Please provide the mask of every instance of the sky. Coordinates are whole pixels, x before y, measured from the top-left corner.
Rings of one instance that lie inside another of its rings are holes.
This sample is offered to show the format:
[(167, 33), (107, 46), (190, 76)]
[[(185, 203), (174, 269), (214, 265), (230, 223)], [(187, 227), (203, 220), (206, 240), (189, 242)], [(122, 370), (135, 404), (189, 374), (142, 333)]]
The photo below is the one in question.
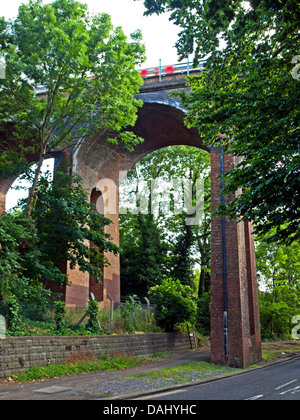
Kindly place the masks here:
[[(177, 40), (177, 36), (181, 29), (170, 22), (168, 14), (163, 14), (159, 16), (155, 15), (147, 17), (143, 16), (145, 9), (143, 4), (143, 0), (78, 0), (82, 3), (87, 4), (90, 12), (97, 13), (108, 13), (112, 18), (112, 23), (116, 26), (122, 26), (124, 31), (128, 36), (138, 29), (142, 30), (144, 42), (146, 46), (147, 53), (147, 60), (142, 67), (146, 68), (158, 66), (160, 58), (162, 61), (162, 65), (175, 64), (178, 62), (176, 49), (174, 46)], [(26, 0), (0, 0), (0, 15), (8, 19), (16, 17), (20, 4), (28, 2)], [(43, 4), (50, 3), (54, 0), (44, 0)]]

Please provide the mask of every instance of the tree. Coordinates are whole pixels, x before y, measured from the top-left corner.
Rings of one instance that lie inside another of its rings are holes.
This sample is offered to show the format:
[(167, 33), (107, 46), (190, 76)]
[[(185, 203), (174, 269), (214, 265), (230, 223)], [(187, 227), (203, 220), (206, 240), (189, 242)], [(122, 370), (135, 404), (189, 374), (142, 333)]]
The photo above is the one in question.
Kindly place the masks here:
[[(41, 177), (37, 185), (36, 196), (30, 219), (26, 218), (19, 212), (4, 214), (0, 215), (0, 299), (7, 301), (11, 296), (15, 296), (20, 302), (46, 303), (51, 296), (50, 290), (55, 286), (61, 286), (69, 281), (65, 270), (61, 268), (69, 263), (69, 268), (73, 269), (78, 266), (81, 271), (88, 272), (100, 282), (103, 266), (108, 263), (104, 252), (118, 253), (118, 247), (112, 243), (110, 236), (104, 232), (104, 226), (109, 225), (112, 221), (96, 213), (87, 199), (86, 193), (82, 187), (78, 176), (70, 176), (62, 170), (56, 173), (54, 180), (50, 182), (46, 177)], [(96, 245), (90, 248), (90, 242)]]
[(287, 285), (292, 289), (300, 289), (300, 245), (298, 240), (289, 245), (280, 245), (269, 243), (265, 241), (258, 242), (256, 249), (258, 276), (259, 281), (271, 290), (275, 292), (276, 286), (283, 285)]
[[(152, 165), (159, 172), (159, 176), (167, 183), (175, 179), (182, 181), (181, 190), (181, 208), (178, 215), (175, 211), (175, 201), (178, 201), (178, 191), (170, 191), (171, 205), (170, 212), (164, 212), (163, 197), (162, 198), (162, 211), (159, 224), (164, 226), (165, 236), (168, 240), (169, 246), (169, 257), (167, 263), (169, 277), (180, 280), (182, 284), (194, 287), (193, 274), (195, 264), (199, 263), (201, 269), (197, 288), (199, 296), (210, 289), (210, 224), (211, 220), (210, 209), (210, 158), (208, 153), (202, 150), (185, 146), (173, 146), (159, 151), (146, 157), (139, 163), (141, 172), (147, 177), (147, 172)], [(190, 226), (186, 219), (195, 217), (195, 213), (189, 214), (191, 210), (187, 209), (187, 203), (182, 202), (182, 198), (187, 192), (191, 199), (191, 203), (193, 208), (200, 204), (201, 217)], [(203, 182), (203, 193), (204, 205), (201, 198), (197, 197), (197, 182), (200, 178)], [(190, 181), (186, 185), (185, 181)]]
[[(141, 166), (137, 165), (128, 173), (127, 180), (129, 190), (126, 191), (127, 198), (133, 195), (136, 207), (144, 206), (143, 210), (131, 209), (131, 214), (120, 214), (121, 273), (121, 291), (123, 295), (134, 294), (140, 296), (147, 296), (150, 287), (160, 283), (165, 276), (168, 247), (163, 238), (164, 232), (158, 221), (151, 210), (151, 181), (152, 177), (157, 178), (161, 168), (143, 160)], [(140, 188), (141, 175), (146, 182)], [(143, 171), (147, 165), (147, 170)]]
[[(41, 0), (30, 0), (28, 4), (21, 4), (18, 16), (14, 22), (0, 22), (0, 55), (4, 56), (6, 63), (6, 80), (0, 80), (0, 115), (2, 120), (13, 122), (13, 136), (21, 146), (18, 153), (22, 156), (22, 147), (30, 138), (30, 145), (40, 155), (24, 213), (30, 215), (33, 205), (35, 193), (42, 165), (47, 154), (52, 150), (64, 147), (72, 140), (81, 138), (97, 132), (109, 138), (113, 142), (121, 141), (129, 149), (142, 140), (123, 129), (135, 124), (137, 108), (142, 104), (133, 97), (138, 91), (142, 81), (134, 66), (144, 60), (144, 48), (141, 44), (141, 32), (135, 32), (129, 42), (120, 27), (113, 29), (110, 17), (106, 14), (92, 15), (88, 13), (87, 6), (74, 0), (57, 0), (50, 4), (43, 5)], [(44, 94), (37, 93), (39, 87), (43, 88)]]
[(168, 249), (167, 245), (163, 240), (163, 232), (152, 214), (140, 214), (136, 215), (120, 215), (120, 237), (121, 251), (120, 255), (121, 265), (121, 291), (122, 295), (130, 295), (134, 294), (142, 297), (147, 296), (150, 287), (160, 283), (162, 279), (166, 277), (166, 262)]
[(153, 287), (149, 290), (150, 301), (157, 305), (157, 313), (156, 318), (161, 326), (165, 328), (168, 331), (174, 331), (176, 324), (186, 322), (193, 322), (195, 318), (197, 307), (195, 301), (193, 300), (194, 296), (193, 291), (189, 286), (182, 285), (179, 280), (164, 279), (161, 284)]
[(44, 303), (49, 297), (49, 292), (43, 288), (43, 279), (49, 277), (58, 282), (65, 279), (59, 269), (52, 264), (47, 264), (43, 261), (42, 254), (39, 248), (35, 225), (31, 221), (24, 219), (21, 214), (0, 214), (0, 300), (7, 302), (12, 298), (17, 298), (18, 301)]
[(192, 230), (191, 226), (188, 226), (183, 222), (182, 226), (179, 226), (180, 228), (179, 234), (174, 242), (174, 246), (172, 249), (172, 254), (169, 262), (170, 268), (170, 272), (171, 278), (180, 280), (183, 285), (187, 285), (191, 286), (193, 273), (193, 268), (194, 262), (192, 256), (192, 247), (193, 239)]
[[(201, 267), (201, 273), (198, 278), (199, 286), (199, 295), (210, 288), (210, 192), (209, 154), (201, 150), (184, 146), (172, 146), (152, 153), (143, 158), (128, 174), (129, 185), (126, 189), (126, 196), (137, 194), (144, 204), (138, 203), (141, 213), (120, 216), (120, 241), (122, 250), (121, 263), (122, 291), (127, 289), (128, 284), (136, 294), (140, 293), (140, 285), (144, 283), (143, 293), (156, 284), (167, 278), (178, 279), (183, 284), (195, 287), (193, 276), (194, 266), (197, 261)], [(186, 219), (195, 215), (188, 215), (184, 208), (183, 198), (184, 192), (184, 181), (190, 180), (194, 207), (196, 203), (196, 180), (203, 177), (205, 193), (204, 214), (199, 223), (192, 226), (186, 224)], [(153, 202), (159, 204), (159, 208), (151, 205), (151, 180), (156, 180), (157, 190), (152, 190)], [(175, 211), (175, 204), (181, 208), (178, 215)], [(171, 185), (172, 180), (178, 181), (178, 185)], [(122, 198), (124, 186), (121, 191)]]
[(273, 337), (288, 337), (291, 332), (291, 322), (293, 317), (299, 313), (300, 307), (300, 284), (299, 280), (300, 276), (300, 252), (299, 241), (295, 241), (289, 245), (279, 245), (265, 241), (257, 242), (256, 252), (257, 260), (258, 279), (261, 287), (260, 298), (260, 308), (262, 331), (263, 336), (268, 338)]
[[(225, 144), (228, 153), (232, 153), (240, 160), (235, 169), (224, 175), (225, 193), (235, 192), (242, 188), (243, 194), (238, 195), (227, 207), (220, 207), (219, 213), (240, 220), (253, 220), (256, 235), (264, 236), (270, 232), (275, 232), (269, 239), (290, 243), (299, 237), (299, 204), (300, 200), (299, 181), (300, 164), (299, 159), (299, 112), (300, 106), (299, 79), (295, 62), (300, 37), (298, 29), (300, 6), (296, 0), (279, 1), (263, 0), (251, 0), (247, 2), (236, 0), (225, 2), (217, 0), (198, 1), (194, 0), (145, 0), (146, 14), (172, 11), (171, 20), (182, 28), (177, 45), (181, 59), (194, 52), (196, 64), (201, 59), (206, 59), (205, 70), (201, 76), (189, 78), (192, 94), (180, 93), (181, 98), (188, 111), (186, 123), (189, 127), (198, 127), (201, 135), (208, 144)], [(221, 143), (216, 142), (219, 133), (223, 134)]]
[[(49, 265), (58, 266), (62, 263), (67, 264), (73, 269), (78, 266), (81, 271), (90, 273), (99, 282), (102, 277), (102, 269), (108, 262), (104, 252), (118, 253), (118, 247), (112, 243), (110, 235), (104, 232), (104, 227), (110, 224), (110, 220), (99, 214), (93, 209), (93, 205), (88, 202), (87, 194), (81, 185), (81, 178), (76, 175), (69, 175), (62, 169), (55, 174), (53, 182), (49, 182), (47, 178), (43, 178), (38, 182), (35, 202), (32, 211), (32, 220), (35, 224), (39, 247), (44, 263)], [(53, 279), (44, 277), (49, 283)], [(90, 247), (91, 242), (94, 246)]]

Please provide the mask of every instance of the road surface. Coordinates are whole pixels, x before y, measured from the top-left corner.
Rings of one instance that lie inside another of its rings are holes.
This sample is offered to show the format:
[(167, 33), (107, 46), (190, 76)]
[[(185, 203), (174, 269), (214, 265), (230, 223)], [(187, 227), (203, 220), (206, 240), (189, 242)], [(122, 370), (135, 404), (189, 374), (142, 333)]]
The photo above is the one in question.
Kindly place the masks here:
[(300, 400), (300, 357), (286, 362), (227, 378), (221, 379), (216, 381), (167, 392), (142, 398), (150, 401), (161, 400), (191, 401), (200, 400)]

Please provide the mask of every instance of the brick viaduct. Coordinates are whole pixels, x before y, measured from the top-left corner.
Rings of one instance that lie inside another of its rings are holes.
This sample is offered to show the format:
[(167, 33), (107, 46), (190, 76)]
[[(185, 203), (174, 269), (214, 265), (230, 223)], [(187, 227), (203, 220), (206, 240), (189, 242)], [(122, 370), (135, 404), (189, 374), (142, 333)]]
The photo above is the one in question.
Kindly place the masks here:
[[(120, 146), (108, 144), (99, 134), (76, 143), (68, 154), (71, 159), (72, 172), (80, 175), (93, 203), (104, 198), (104, 215), (110, 218), (113, 222), (107, 229), (116, 244), (119, 244), (118, 188), (120, 171), (127, 171), (144, 156), (160, 148), (175, 145), (188, 145), (206, 150), (211, 156), (211, 199), (213, 211), (221, 200), (221, 186), (219, 177), (222, 169), (229, 170), (235, 166), (234, 156), (227, 154), (222, 158), (219, 148), (205, 147), (197, 129), (187, 129), (183, 123), (185, 111), (178, 100), (170, 97), (171, 91), (185, 89), (185, 74), (166, 75), (160, 82), (158, 77), (147, 77), (138, 97), (145, 103), (139, 111), (138, 119), (133, 131), (145, 139), (144, 143), (137, 146), (133, 152), (128, 152)], [(250, 223), (242, 222), (238, 223), (221, 217), (216, 217), (212, 219), (211, 252), (211, 360), (216, 363), (226, 364), (243, 367), (260, 360), (261, 354), (260, 328), (254, 242)], [(70, 284), (63, 291), (66, 305), (84, 306), (88, 300), (90, 291), (94, 293), (96, 299), (104, 304), (108, 303), (110, 296), (114, 302), (120, 302), (120, 266), (119, 257), (108, 255), (110, 265), (104, 268), (102, 285), (98, 285), (88, 274), (75, 269), (64, 268), (69, 275)], [(0, 179), (0, 209), (5, 207), (5, 196), (14, 179)], [(107, 196), (107, 190), (103, 179), (113, 180), (116, 194), (116, 202)], [(111, 214), (110, 206), (115, 204), (117, 209), (116, 214)], [(62, 154), (57, 155), (56, 164), (59, 164)], [(234, 198), (229, 196), (225, 200)], [(34, 155), (30, 159), (34, 161)]]

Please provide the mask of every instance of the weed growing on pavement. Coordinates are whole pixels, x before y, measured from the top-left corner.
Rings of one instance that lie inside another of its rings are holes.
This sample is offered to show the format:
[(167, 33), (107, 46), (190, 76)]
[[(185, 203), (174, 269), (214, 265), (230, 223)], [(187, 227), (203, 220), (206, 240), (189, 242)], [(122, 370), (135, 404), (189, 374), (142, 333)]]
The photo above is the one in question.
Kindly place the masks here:
[(151, 373), (144, 374), (128, 377), (123, 379), (143, 378), (150, 382), (156, 380), (171, 381), (178, 384), (182, 383), (189, 382), (196, 380), (202, 380), (210, 377), (233, 372), (236, 372), (240, 369), (236, 369), (225, 366), (221, 366), (206, 362), (190, 362), (182, 365), (165, 369)]

